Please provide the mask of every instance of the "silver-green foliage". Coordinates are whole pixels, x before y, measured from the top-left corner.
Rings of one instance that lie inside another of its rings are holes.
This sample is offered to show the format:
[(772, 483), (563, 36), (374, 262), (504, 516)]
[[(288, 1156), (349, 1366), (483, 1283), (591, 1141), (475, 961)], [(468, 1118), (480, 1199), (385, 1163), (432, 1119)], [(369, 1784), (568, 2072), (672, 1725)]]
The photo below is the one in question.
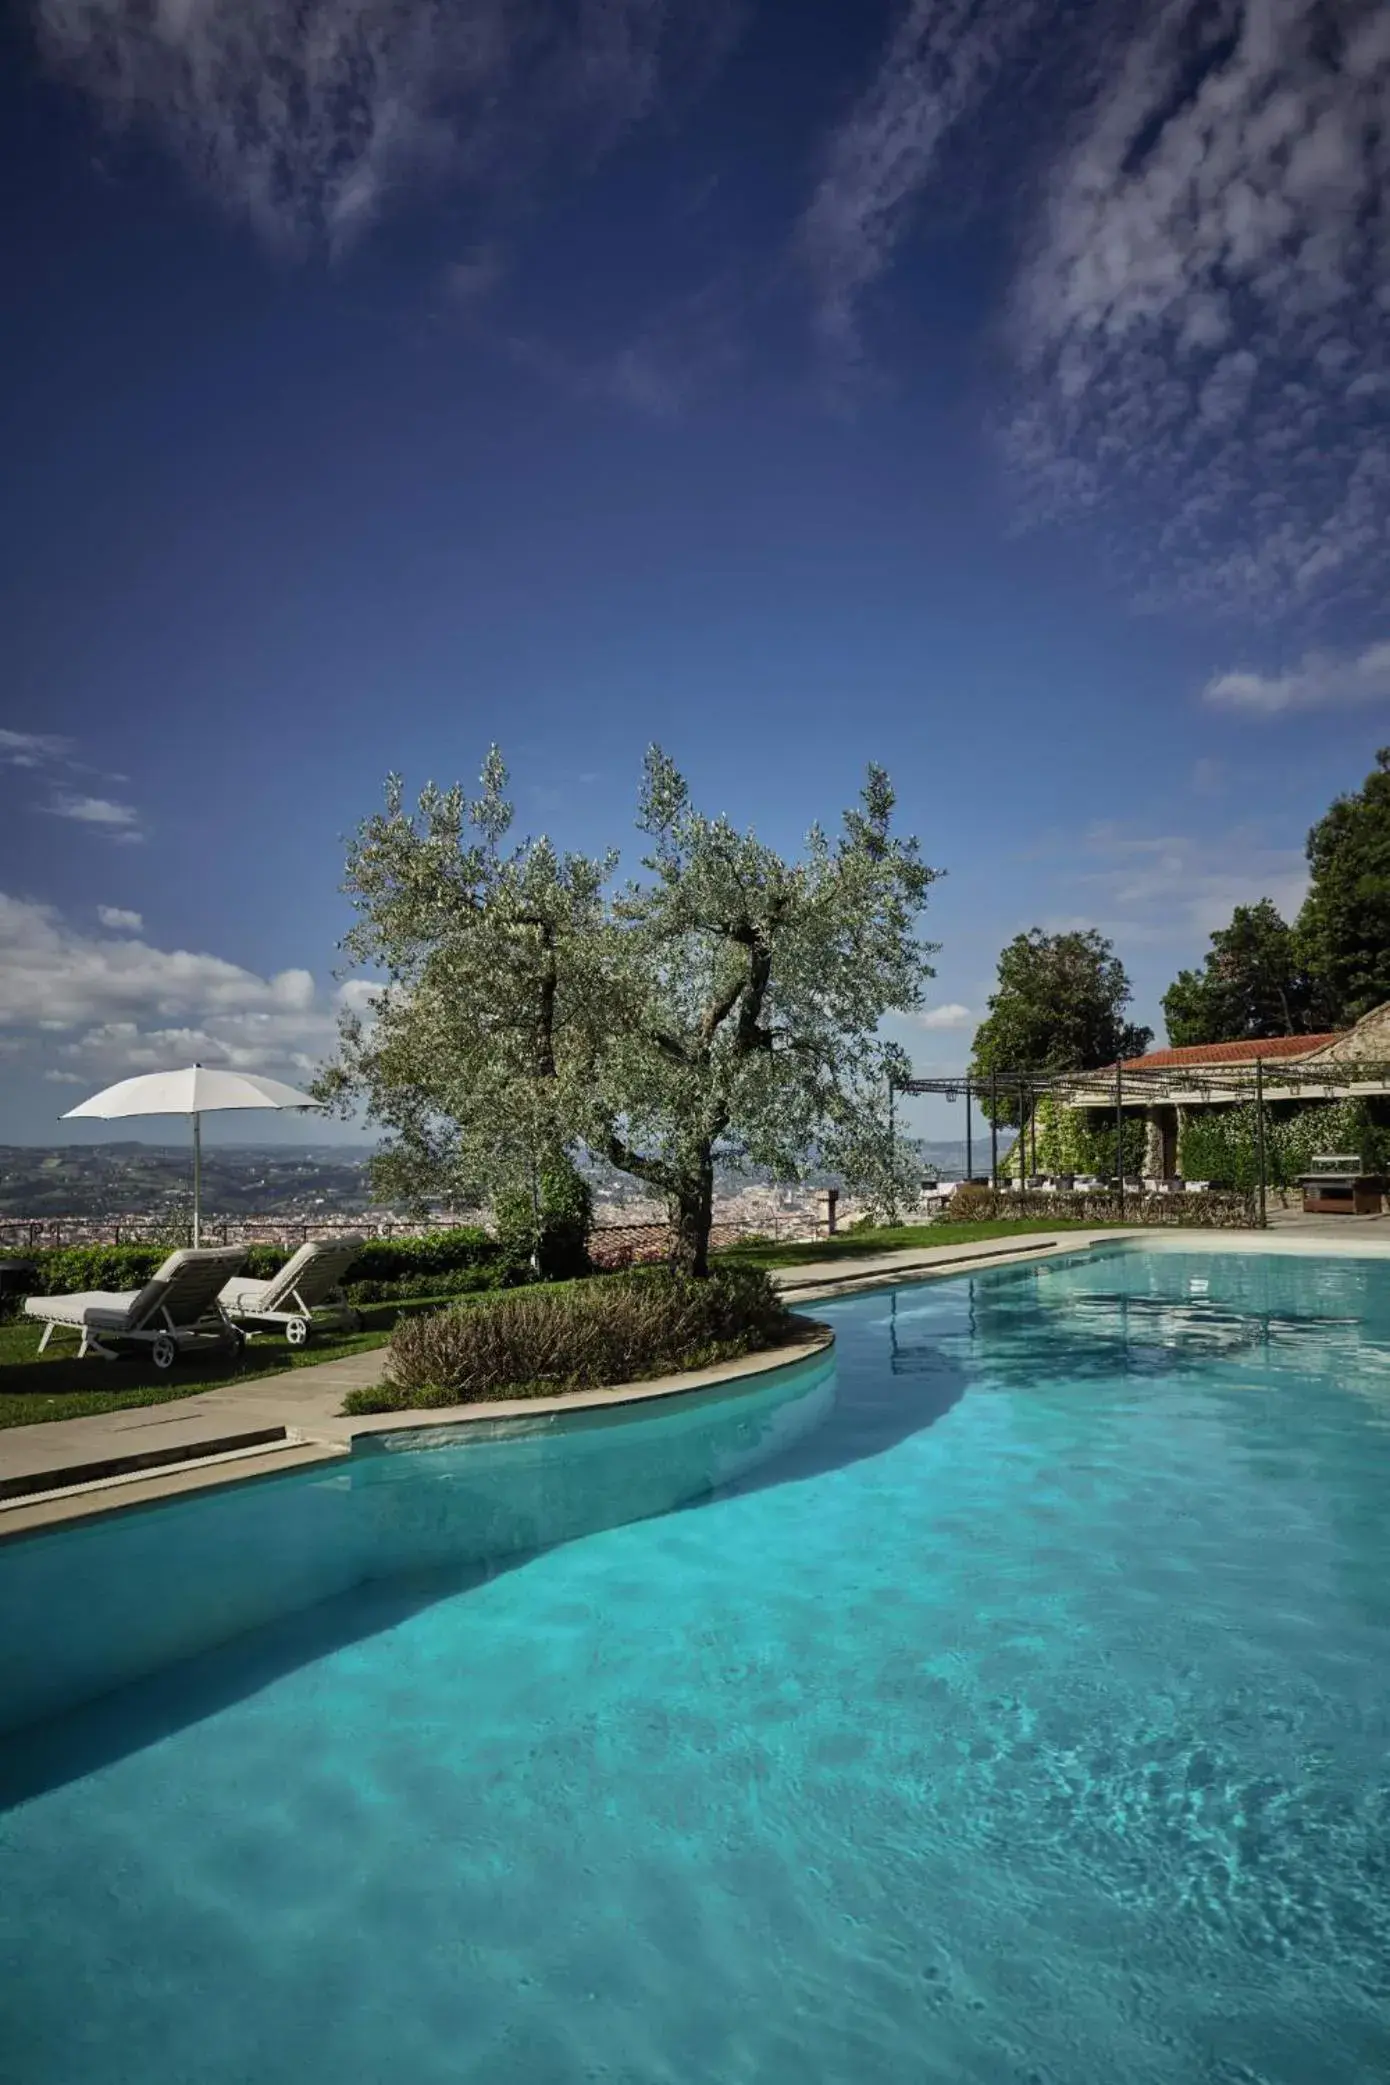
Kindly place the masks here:
[(413, 1201), (435, 1193), (486, 1197), (528, 1185), (535, 1173), (571, 1143), (586, 1105), (598, 1043), (606, 1019), (601, 951), (606, 928), (604, 889), (614, 861), (560, 852), (546, 839), (511, 843), (505, 769), (495, 749), (484, 767), (479, 798), (430, 786), (408, 810), (399, 777), (388, 778), (385, 809), (364, 822), (349, 847), (345, 884), (357, 914), (343, 945), (350, 959), (377, 972), (379, 987), (342, 1018), (338, 1056), (320, 1077), (319, 1090), (328, 1100), (363, 1104), (388, 1137), (373, 1170), (379, 1191)]
[(697, 811), (674, 764), (656, 747), (647, 756), (637, 822), (649, 845), (640, 877), (614, 888), (616, 858), (562, 854), (546, 839), (514, 841), (502, 759), (490, 753), (479, 799), (429, 788), (408, 812), (398, 779), (389, 782), (386, 810), (363, 825), (348, 854), (347, 887), (358, 909), (347, 952), (385, 975), (367, 1013), (345, 1019), (339, 1056), (322, 1081), (324, 1093), (362, 1102), (390, 1137), (378, 1178), (397, 1193), (513, 1191), (557, 1156), (586, 1149), (639, 1179), (671, 1207), (681, 1265), (705, 1269), (716, 1158), (727, 1154), (792, 1178), (814, 1162), (891, 1202), (896, 1168), (885, 1108), (887, 1074), (906, 1063), (877, 1033), (884, 1015), (920, 1005), (932, 954), (915, 927), (936, 872), (922, 863), (916, 841), (892, 834), (893, 792), (884, 771), (870, 767), (860, 801), (833, 838), (814, 826), (799, 858), (790, 861), (751, 832)]

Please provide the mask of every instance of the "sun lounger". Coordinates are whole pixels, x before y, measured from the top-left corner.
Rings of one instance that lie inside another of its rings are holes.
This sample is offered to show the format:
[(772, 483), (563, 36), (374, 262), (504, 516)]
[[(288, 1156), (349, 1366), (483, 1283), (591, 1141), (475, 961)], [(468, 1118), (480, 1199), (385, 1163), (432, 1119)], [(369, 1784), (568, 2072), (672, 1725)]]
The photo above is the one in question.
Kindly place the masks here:
[(156, 1369), (170, 1369), (181, 1354), (215, 1345), (235, 1345), (239, 1337), (219, 1303), (219, 1292), (246, 1255), (244, 1246), (232, 1246), (214, 1249), (176, 1251), (167, 1258), (144, 1288), (130, 1292), (82, 1292), (59, 1296), (38, 1296), (25, 1299), (24, 1314), (46, 1326), (39, 1351), (45, 1350), (56, 1330), (79, 1334), (79, 1359), (90, 1353), (114, 1359), (125, 1349), (146, 1349)]
[(247, 1330), (282, 1330), (291, 1345), (306, 1344), (315, 1327), (354, 1327), (360, 1320), (341, 1292), (341, 1282), (349, 1266), (361, 1253), (361, 1240), (350, 1237), (334, 1237), (305, 1243), (269, 1281), (239, 1277), (225, 1285), (219, 1301), (233, 1323)]

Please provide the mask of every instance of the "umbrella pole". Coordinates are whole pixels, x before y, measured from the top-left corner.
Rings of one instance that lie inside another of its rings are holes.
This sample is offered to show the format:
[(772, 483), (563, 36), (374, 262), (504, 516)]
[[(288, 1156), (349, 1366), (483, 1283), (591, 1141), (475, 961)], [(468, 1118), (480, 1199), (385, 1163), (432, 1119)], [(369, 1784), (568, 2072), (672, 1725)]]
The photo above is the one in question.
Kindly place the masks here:
[(201, 1132), (200, 1113), (194, 1112), (192, 1116), (193, 1138), (193, 1218), (192, 1239), (194, 1250), (200, 1248), (201, 1157)]

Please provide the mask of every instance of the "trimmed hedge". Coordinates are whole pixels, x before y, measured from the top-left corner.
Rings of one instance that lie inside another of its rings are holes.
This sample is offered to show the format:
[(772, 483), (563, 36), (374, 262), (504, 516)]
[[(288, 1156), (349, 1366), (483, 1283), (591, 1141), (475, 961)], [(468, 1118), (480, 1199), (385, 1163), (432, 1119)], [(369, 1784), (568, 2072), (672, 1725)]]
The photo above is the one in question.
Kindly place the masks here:
[(766, 1273), (756, 1268), (720, 1267), (706, 1281), (646, 1270), (509, 1295), (400, 1322), (392, 1335), (387, 1381), (375, 1388), (348, 1393), (343, 1410), (353, 1413), (420, 1408), (596, 1388), (692, 1369), (787, 1342), (805, 1331), (804, 1323), (789, 1313)]
[[(1111, 1225), (1121, 1221), (1118, 1199), (1112, 1193), (1033, 1193), (1014, 1191), (996, 1195), (987, 1188), (962, 1187), (954, 1193), (942, 1220), (950, 1224), (994, 1221), (1015, 1218), (1030, 1221)], [(1221, 1190), (1202, 1193), (1164, 1194), (1126, 1193), (1122, 1220), (1127, 1225), (1214, 1228), (1244, 1228), (1256, 1224), (1258, 1215), (1255, 1195), (1245, 1191)]]
[[(531, 1278), (527, 1262), (479, 1227), (459, 1227), (410, 1238), (364, 1239), (359, 1256), (349, 1269), (346, 1284), (353, 1301), (368, 1302), (513, 1286)], [(25, 1257), (34, 1263), (38, 1276), (31, 1293), (45, 1295), (94, 1290), (129, 1291), (145, 1285), (174, 1246), (144, 1242), (125, 1245), (94, 1244), (41, 1249)], [(258, 1243), (249, 1247), (243, 1272), (256, 1279), (268, 1278), (282, 1266), (296, 1248)]]

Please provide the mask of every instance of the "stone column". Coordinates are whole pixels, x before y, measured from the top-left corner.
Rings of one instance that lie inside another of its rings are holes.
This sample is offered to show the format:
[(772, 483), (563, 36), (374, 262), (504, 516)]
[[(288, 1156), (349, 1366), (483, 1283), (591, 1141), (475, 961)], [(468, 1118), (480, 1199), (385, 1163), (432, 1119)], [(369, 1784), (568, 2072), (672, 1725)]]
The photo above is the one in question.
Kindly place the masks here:
[(1145, 1177), (1163, 1178), (1165, 1171), (1164, 1139), (1161, 1112), (1155, 1107), (1145, 1109), (1145, 1140), (1143, 1170)]

